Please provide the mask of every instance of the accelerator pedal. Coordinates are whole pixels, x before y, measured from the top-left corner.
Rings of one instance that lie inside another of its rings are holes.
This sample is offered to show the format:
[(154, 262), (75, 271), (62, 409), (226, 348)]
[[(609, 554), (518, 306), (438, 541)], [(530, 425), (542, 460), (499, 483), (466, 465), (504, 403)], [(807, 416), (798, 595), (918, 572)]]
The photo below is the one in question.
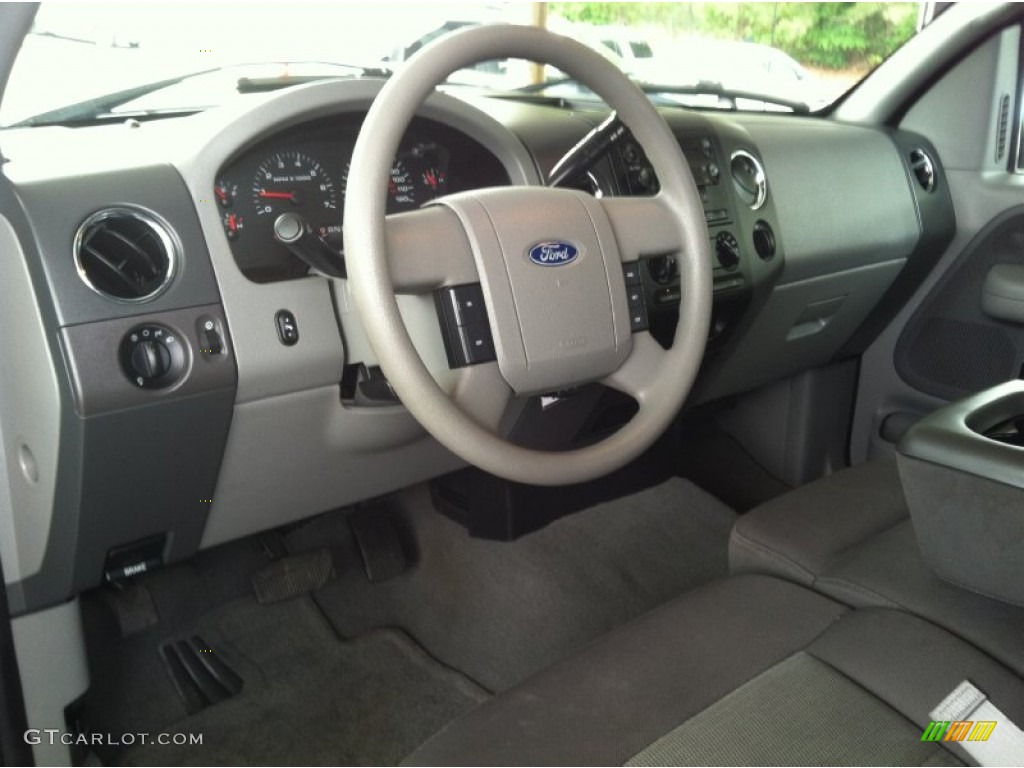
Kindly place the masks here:
[(281, 557), (263, 566), (252, 574), (251, 581), (258, 602), (263, 605), (279, 602), (299, 596), (324, 586), (334, 575), (333, 559), (329, 549), (323, 548), (312, 552)]
[(361, 555), (368, 580), (372, 583), (380, 583), (403, 573), (408, 568), (408, 561), (399, 536), (392, 512), (378, 506), (359, 508), (348, 517), (349, 525)]
[(244, 681), (198, 634), (187, 638), (168, 642), (159, 647), (160, 656), (177, 691), (190, 715), (239, 694), (244, 686)]

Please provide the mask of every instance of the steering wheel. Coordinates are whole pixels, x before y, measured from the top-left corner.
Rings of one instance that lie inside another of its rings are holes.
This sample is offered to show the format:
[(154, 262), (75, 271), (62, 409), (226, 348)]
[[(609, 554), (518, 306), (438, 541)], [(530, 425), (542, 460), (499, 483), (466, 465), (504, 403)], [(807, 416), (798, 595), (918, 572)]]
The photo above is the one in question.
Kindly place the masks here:
[[(712, 299), (712, 265), (708, 233), (698, 191), (675, 136), (643, 93), (613, 65), (596, 52), (573, 40), (531, 27), (494, 24), (457, 32), (422, 49), (385, 85), (370, 108), (353, 151), (344, 210), (344, 243), (350, 285), (363, 326), (381, 367), (405, 407), (440, 443), (472, 465), (509, 480), (539, 485), (571, 484), (600, 477), (636, 458), (661, 435), (678, 412), (697, 374), (707, 337)], [(614, 109), (644, 149), (660, 180), (660, 193), (650, 198), (595, 198), (581, 191), (543, 187), (494, 188), (447, 195), (411, 213), (386, 215), (385, 187), (401, 140), (419, 105), (453, 72), (487, 59), (520, 58), (554, 65), (590, 88)], [(547, 452), (520, 447), (497, 434), (499, 423), (512, 396), (558, 392), (587, 382), (600, 382), (634, 397), (640, 407), (634, 417), (614, 434), (594, 444), (564, 452)], [(447, 393), (423, 364), (400, 315), (395, 292), (424, 293), (467, 283), (480, 283), (497, 361), (457, 369)], [(666, 351), (645, 331), (632, 333), (623, 264), (666, 253), (677, 256), (682, 294), (675, 342)]]

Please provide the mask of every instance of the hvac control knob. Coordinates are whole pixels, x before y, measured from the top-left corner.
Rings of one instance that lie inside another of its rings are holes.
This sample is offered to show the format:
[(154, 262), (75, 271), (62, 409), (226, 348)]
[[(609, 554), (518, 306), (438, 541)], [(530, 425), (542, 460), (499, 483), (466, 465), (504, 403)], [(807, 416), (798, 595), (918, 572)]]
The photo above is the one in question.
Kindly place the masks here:
[(158, 389), (172, 385), (181, 378), (186, 366), (186, 353), (183, 342), (183, 337), (170, 329), (155, 325), (144, 325), (134, 329), (125, 336), (121, 344), (121, 356), (122, 366), (130, 381), (137, 387), (148, 389)]
[(719, 264), (725, 269), (730, 271), (735, 269), (740, 264), (740, 253), (739, 244), (734, 235), (726, 231), (719, 233), (716, 238), (715, 245), (716, 254)]

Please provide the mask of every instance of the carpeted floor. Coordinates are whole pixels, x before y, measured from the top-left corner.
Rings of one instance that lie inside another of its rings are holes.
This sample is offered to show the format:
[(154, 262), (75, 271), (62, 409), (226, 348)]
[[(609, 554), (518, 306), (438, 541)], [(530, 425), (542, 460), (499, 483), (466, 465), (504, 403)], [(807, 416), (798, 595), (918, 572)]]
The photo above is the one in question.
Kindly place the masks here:
[[(142, 581), (161, 621), (123, 639), (108, 605), (110, 594), (97, 591), (83, 600), (92, 679), (83, 718), (93, 732), (202, 733), (202, 746), (159, 746), (101, 749), (99, 757), (108, 764), (144, 765), (395, 764), (448, 722), (473, 708), (491, 692), (509, 687), (641, 613), (726, 573), (728, 536), (735, 514), (687, 480), (673, 479), (648, 490), (571, 515), (510, 544), (470, 538), (462, 527), (433, 510), (425, 486), (375, 504), (375, 513), (392, 515), (413, 557), (408, 571), (380, 584), (369, 584), (345, 512), (328, 513), (291, 529), (283, 536), (289, 553), (331, 548), (337, 578), (313, 593), (272, 605), (259, 605), (250, 594), (249, 575), (271, 556), (257, 537), (199, 554), (190, 562), (148, 574)], [(197, 632), (246, 681), (241, 694), (189, 716), (159, 657), (160, 643)]]
[(355, 636), (375, 627), (400, 626), (441, 662), (460, 670), (491, 691), (504, 690), (602, 634), (684, 592), (727, 573), (727, 540), (735, 515), (731, 510), (688, 481), (673, 479), (648, 490), (573, 514), (511, 543), (472, 539), (461, 527), (432, 509), (425, 488), (404, 494), (393, 501), (398, 520), (417, 549), (415, 566), (397, 578), (371, 586), (366, 580), (343, 518), (332, 514), (315, 519), (287, 537), (292, 552), (322, 546), (325, 539), (340, 544), (334, 560), (342, 564), (340, 578), (315, 593), (315, 599), (341, 636)]
[(444, 724), (466, 712), (486, 698), (486, 693), (457, 673), (442, 667), (399, 631), (377, 630), (350, 641), (339, 640), (311, 599), (303, 597), (263, 607), (250, 598), (242, 598), (206, 615), (198, 624), (199, 634), (246, 680), (241, 694), (192, 715), (164, 725), (164, 733), (202, 734), (202, 745), (155, 745), (131, 748), (119, 756), (122, 765), (385, 765), (395, 764)]

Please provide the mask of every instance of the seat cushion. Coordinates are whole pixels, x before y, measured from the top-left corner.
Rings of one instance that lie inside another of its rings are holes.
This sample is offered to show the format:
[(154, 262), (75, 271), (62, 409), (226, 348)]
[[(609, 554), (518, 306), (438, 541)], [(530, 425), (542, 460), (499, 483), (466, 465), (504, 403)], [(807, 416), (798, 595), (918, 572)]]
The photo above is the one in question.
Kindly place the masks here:
[(744, 572), (775, 573), (808, 586), (848, 549), (908, 519), (909, 515), (895, 460), (878, 460), (832, 474), (776, 498), (741, 516), (734, 526), (729, 545), (730, 570), (735, 573)]
[(1024, 669), (1024, 608), (983, 596), (940, 579), (928, 567), (921, 555), (904, 499), (895, 460), (879, 460), (836, 473), (762, 505), (738, 519), (730, 539), (730, 570), (734, 573), (758, 573), (776, 575), (804, 584), (851, 607), (897, 607), (920, 616), (960, 635), (1021, 675)]
[[(955, 637), (917, 618), (886, 609), (854, 611), (798, 585), (762, 576), (738, 576), (708, 585), (630, 623), (449, 725), (404, 761), (410, 765), (509, 765), (713, 764), (828, 764), (955, 765), (966, 758), (959, 748), (919, 741), (929, 721), (928, 712), (965, 677), (971, 679), (1010, 717), (1024, 722), (1024, 681)], [(834, 738), (821, 724), (832, 721), (837, 729), (857, 724), (869, 729), (856, 738)], [(882, 742), (865, 746), (864, 739)]]

